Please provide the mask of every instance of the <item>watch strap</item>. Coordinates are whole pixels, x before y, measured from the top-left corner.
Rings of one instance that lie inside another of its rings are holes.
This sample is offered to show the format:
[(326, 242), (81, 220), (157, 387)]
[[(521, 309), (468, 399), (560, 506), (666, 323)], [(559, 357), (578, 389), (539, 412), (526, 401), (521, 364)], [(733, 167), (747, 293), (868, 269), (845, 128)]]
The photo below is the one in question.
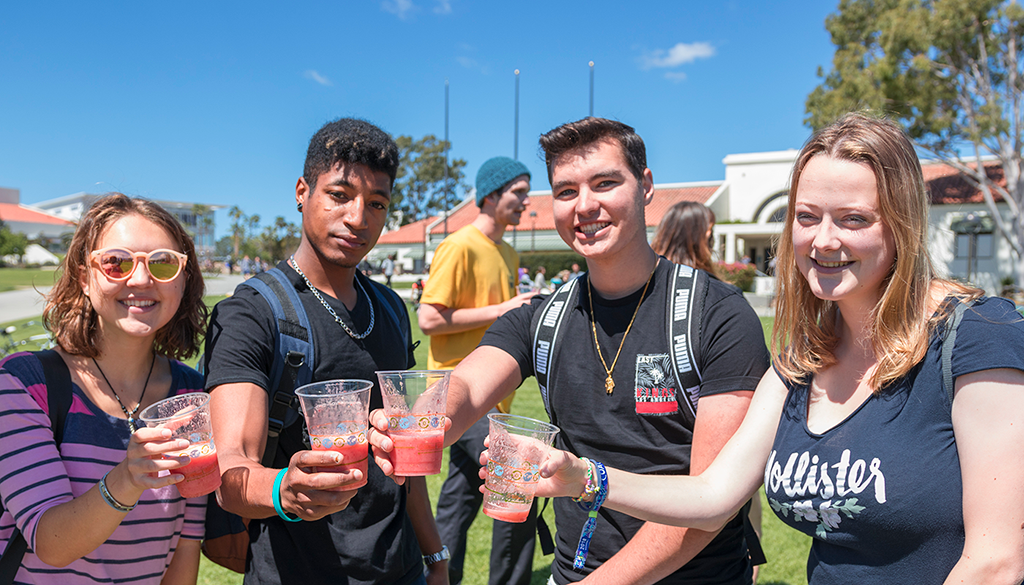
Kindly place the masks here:
[(423, 561), (426, 565), (430, 565), (438, 562), (444, 560), (450, 559), (451, 555), (448, 548), (445, 544), (440, 551), (436, 553), (429, 555), (423, 555)]

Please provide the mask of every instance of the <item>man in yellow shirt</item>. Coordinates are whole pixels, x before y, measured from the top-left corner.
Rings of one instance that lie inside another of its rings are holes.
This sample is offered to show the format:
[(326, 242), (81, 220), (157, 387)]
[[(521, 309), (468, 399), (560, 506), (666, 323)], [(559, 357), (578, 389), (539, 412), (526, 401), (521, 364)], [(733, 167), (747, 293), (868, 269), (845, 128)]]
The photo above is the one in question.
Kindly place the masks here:
[[(427, 366), (431, 369), (452, 369), (478, 345), (487, 329), (500, 315), (529, 301), (533, 293), (515, 295), (518, 278), (518, 253), (502, 239), (507, 227), (517, 225), (529, 202), (530, 173), (524, 164), (506, 157), (495, 157), (482, 164), (476, 178), (476, 201), (481, 211), (472, 223), (449, 235), (437, 248), (420, 302), (418, 325), (430, 338)], [(488, 429), (488, 420), (485, 416), (451, 446), (449, 472), (439, 496), (436, 520), (442, 540), (450, 549), (449, 574), (451, 585), (458, 585), (462, 579), (468, 530), (481, 505), (479, 458)], [(536, 520), (535, 511), (523, 525), (494, 521), (489, 584), (528, 585), (531, 577)], [(506, 413), (513, 398), (510, 394), (497, 408)]]

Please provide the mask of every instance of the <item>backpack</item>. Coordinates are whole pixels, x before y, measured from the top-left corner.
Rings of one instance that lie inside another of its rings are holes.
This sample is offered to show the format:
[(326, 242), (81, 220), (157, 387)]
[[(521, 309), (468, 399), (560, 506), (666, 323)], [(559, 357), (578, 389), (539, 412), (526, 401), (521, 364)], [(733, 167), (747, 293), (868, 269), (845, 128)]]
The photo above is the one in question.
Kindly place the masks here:
[[(275, 351), (269, 379), (273, 392), (269, 395), (268, 435), (261, 465), (270, 469), (273, 465), (281, 432), (300, 419), (294, 390), (312, 381), (315, 354), (312, 332), (307, 315), (296, 290), (282, 270), (274, 267), (239, 284), (236, 288), (236, 293), (244, 287), (251, 287), (267, 302), (272, 311), (276, 329), (274, 337)], [(207, 498), (206, 535), (202, 544), (203, 553), (213, 562), (237, 573), (244, 573), (249, 546), (248, 520), (224, 510), (219, 506), (214, 492)], [(411, 346), (407, 313), (402, 302), (386, 289), (371, 281), (367, 291), (374, 296), (391, 321), (398, 324), (406, 348)]]
[[(55, 350), (44, 350), (33, 353), (42, 364), (47, 392), (47, 408), (55, 443), (59, 451), (66, 419), (72, 403), (72, 381), (66, 364)], [(13, 583), (27, 548), (27, 542), (16, 526), (0, 561), (0, 585), (8, 585)]]
[[(675, 264), (672, 269), (672, 275), (666, 300), (665, 315), (672, 317), (666, 320), (666, 338), (669, 342), (669, 351), (677, 398), (686, 426), (692, 431), (695, 422), (698, 392), (702, 379), (694, 352), (699, 348), (704, 303), (709, 285), (707, 273), (685, 265)], [(558, 347), (564, 335), (561, 326), (566, 315), (575, 304), (579, 294), (578, 285), (582, 277), (569, 281), (551, 294), (534, 314), (531, 323), (531, 336), (533, 343), (534, 374), (537, 379), (546, 411), (552, 423), (557, 425), (550, 403), (551, 385), (548, 375), (551, 363), (556, 363)], [(744, 532), (753, 565), (764, 564), (766, 560), (758, 537), (749, 521), (749, 501), (740, 512), (743, 516)], [(538, 532), (544, 554), (550, 554), (555, 550), (549, 529), (538, 514)]]

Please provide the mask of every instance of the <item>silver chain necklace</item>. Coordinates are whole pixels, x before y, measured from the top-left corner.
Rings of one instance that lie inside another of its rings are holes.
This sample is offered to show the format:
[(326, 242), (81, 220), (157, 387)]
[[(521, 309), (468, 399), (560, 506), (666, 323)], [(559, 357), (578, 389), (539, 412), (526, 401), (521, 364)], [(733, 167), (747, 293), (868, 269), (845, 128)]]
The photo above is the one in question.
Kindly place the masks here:
[(368, 327), (364, 333), (358, 334), (352, 331), (329, 305), (321, 295), (317, 288), (314, 287), (303, 272), (298, 266), (293, 255), (289, 258), (289, 265), (301, 276), (308, 288), (335, 320), (346, 332), (351, 337), (358, 340), (366, 338), (371, 332), (375, 323), (373, 307), (369, 296), (365, 289), (357, 277), (353, 276), (356, 283), (366, 299), (369, 308), (370, 320)]

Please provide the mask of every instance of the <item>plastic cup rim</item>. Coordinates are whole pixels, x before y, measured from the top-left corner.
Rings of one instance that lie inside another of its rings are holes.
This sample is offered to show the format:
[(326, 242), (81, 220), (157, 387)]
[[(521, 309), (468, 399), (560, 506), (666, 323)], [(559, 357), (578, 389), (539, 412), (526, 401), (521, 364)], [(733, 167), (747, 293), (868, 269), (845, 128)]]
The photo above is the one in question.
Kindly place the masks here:
[[(209, 404), (211, 396), (208, 392), (192, 392), (188, 393), (170, 396), (150, 405), (140, 413), (139, 419), (147, 424), (152, 423), (161, 423), (182, 418), (189, 417)], [(204, 400), (198, 404), (194, 404), (187, 410), (163, 417), (146, 417), (145, 413), (156, 406), (166, 402), (178, 399), (194, 397), (192, 396), (203, 396)]]
[[(324, 380), (307, 384), (295, 389), (294, 394), (297, 396), (314, 398), (319, 397), (344, 395), (370, 391), (373, 387), (373, 382), (361, 379), (337, 379), (335, 380)], [(365, 387), (354, 388), (350, 389), (340, 389), (336, 392), (317, 394), (312, 394), (301, 391), (309, 386), (330, 384), (331, 383), (363, 383)]]
[[(505, 426), (514, 429), (536, 433), (550, 433), (554, 435), (560, 432), (560, 428), (553, 424), (524, 416), (504, 413), (492, 413), (487, 415), (489, 420), (499, 422)], [(507, 419), (512, 419), (530, 421), (534, 423), (549, 428), (532, 428), (511, 423)]]
[(378, 376), (383, 375), (396, 375), (402, 377), (424, 377), (432, 375), (441, 376), (450, 376), (452, 370), (436, 370), (392, 370), (374, 371)]

